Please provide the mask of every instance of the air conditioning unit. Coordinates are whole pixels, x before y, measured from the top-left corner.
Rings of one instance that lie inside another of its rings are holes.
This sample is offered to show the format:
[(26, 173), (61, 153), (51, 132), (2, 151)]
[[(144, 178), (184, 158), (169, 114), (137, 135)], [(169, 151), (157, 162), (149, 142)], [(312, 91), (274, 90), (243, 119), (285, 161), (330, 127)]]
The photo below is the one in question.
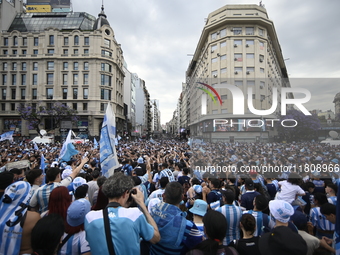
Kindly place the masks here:
[(248, 71), (245, 73), (248, 75), (251, 73)]
[(263, 59), (259, 59), (260, 62), (263, 62)]
[(236, 44), (234, 44), (235, 49), (237, 47), (239, 46)]
[(217, 31), (216, 34), (219, 35), (220, 33), (220, 31)]
[(217, 74), (214, 74), (213, 77), (216, 78), (217, 78)]
[(211, 50), (211, 53), (214, 53), (214, 50)]
[(234, 74), (238, 74), (237, 70), (236, 72), (235, 70)]
[(264, 86), (260, 85), (260, 89), (263, 89), (263, 87)]
[(248, 43), (247, 45), (246, 43), (246, 47), (249, 47)]
[(234, 58), (234, 61), (237, 61), (237, 58)]
[(217, 56), (220, 57), (220, 55), (221, 54), (217, 53)]

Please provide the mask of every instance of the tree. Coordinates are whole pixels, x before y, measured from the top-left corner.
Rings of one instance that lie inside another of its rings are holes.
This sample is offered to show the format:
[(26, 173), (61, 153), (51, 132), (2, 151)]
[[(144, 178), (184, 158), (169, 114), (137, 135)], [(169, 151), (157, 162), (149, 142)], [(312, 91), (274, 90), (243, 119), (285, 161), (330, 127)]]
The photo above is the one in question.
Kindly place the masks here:
[[(300, 111), (294, 109), (292, 110), (288, 110), (286, 115), (281, 117), (280, 122), (277, 123), (277, 130), (281, 139), (283, 140), (290, 141), (310, 140), (316, 138), (317, 131), (321, 128), (320, 120), (316, 116), (312, 115), (305, 115)], [(297, 123), (296, 127), (285, 127), (281, 125), (281, 121), (286, 120), (284, 123), (285, 126), (293, 126)], [(289, 121), (288, 119), (296, 120), (294, 121)]]
[(27, 120), (29, 124), (29, 128), (37, 131), (37, 132), (41, 137), (40, 130), (40, 125), (44, 117), (52, 118), (53, 122), (53, 129), (59, 128), (62, 120), (70, 118), (75, 123), (79, 118), (77, 115), (77, 111), (64, 104), (59, 102), (54, 102), (49, 109), (49, 107), (43, 105), (39, 105), (35, 106), (31, 104), (21, 104), (17, 109), (22, 119)]

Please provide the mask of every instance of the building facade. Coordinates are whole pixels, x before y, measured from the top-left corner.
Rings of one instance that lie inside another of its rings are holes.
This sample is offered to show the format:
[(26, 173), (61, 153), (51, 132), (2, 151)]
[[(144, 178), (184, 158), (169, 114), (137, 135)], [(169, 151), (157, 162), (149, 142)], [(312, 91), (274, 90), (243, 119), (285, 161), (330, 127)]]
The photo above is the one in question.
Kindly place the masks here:
[[(188, 111), (186, 117), (191, 136), (203, 137), (207, 141), (267, 141), (273, 138), (275, 134), (274, 128), (270, 120), (277, 119), (281, 111), (281, 88), (290, 87), (287, 71), (273, 22), (269, 20), (266, 10), (263, 6), (251, 5), (226, 5), (209, 14), (194, 54), (186, 73), (187, 79), (183, 91)], [(258, 110), (265, 110), (272, 109), (269, 114), (255, 115), (253, 109)], [(292, 94), (287, 94), (287, 98), (292, 98)], [(275, 98), (274, 90), (277, 91), (277, 98)], [(277, 102), (276, 108), (274, 103)]]
[(145, 81), (136, 77), (136, 126), (136, 130), (140, 138), (149, 138), (151, 134), (152, 119), (150, 95), (145, 84)]
[(0, 43), (1, 47), (0, 58), (1, 65), (0, 69), (1, 77), (0, 88), (1, 92), (0, 133), (14, 128), (17, 134), (34, 137), (37, 133), (33, 130), (29, 130), (27, 123), (21, 120), (17, 110), (19, 104), (44, 105), (50, 106), (55, 102), (60, 102), (78, 111), (79, 121), (74, 123), (67, 119), (61, 122), (61, 130), (55, 129), (47, 116), (43, 118), (41, 129), (52, 129), (56, 135), (63, 135), (70, 128), (89, 136), (100, 136), (100, 131), (107, 104), (111, 104), (116, 116), (116, 122), (117, 132), (124, 129), (125, 124), (123, 94), (124, 73), (123, 66), (123, 51), (115, 39), (114, 32), (106, 18), (103, 7), (97, 19), (90, 14), (78, 12), (71, 13), (21, 13), (16, 16), (8, 29), (0, 34)]
[(127, 132), (129, 136), (137, 136), (136, 123), (136, 81), (135, 76), (137, 75), (132, 73), (128, 70), (127, 65), (124, 65), (124, 71), (125, 75), (124, 82), (124, 103), (127, 107), (126, 112), (126, 132)]

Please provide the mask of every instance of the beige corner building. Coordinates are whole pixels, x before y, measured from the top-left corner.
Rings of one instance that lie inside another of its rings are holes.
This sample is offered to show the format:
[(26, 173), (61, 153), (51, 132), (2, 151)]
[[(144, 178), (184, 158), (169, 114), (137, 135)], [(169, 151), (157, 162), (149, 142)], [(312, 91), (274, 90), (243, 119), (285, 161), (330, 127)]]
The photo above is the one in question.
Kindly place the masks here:
[[(186, 111), (186, 123), (180, 125), (184, 128), (189, 128), (191, 137), (202, 137), (208, 141), (243, 142), (266, 141), (273, 140), (275, 135), (275, 125), (272, 119), (278, 119), (281, 111), (281, 88), (290, 87), (288, 76), (283, 56), (273, 22), (269, 19), (265, 7), (256, 5), (227, 5), (209, 14), (204, 27), (192, 60), (186, 72), (187, 80), (182, 93)], [(248, 94), (253, 107), (258, 110), (265, 110), (270, 109), (273, 103), (277, 101), (277, 107), (270, 114), (262, 115), (255, 115), (247, 102)], [(236, 106), (236, 91), (243, 93), (244, 99), (240, 104), (240, 96)], [(226, 86), (231, 86), (235, 88), (233, 94)], [(277, 90), (277, 99), (273, 97), (273, 90)], [(291, 94), (287, 94), (287, 98), (293, 97)], [(253, 92), (248, 93), (249, 87)]]

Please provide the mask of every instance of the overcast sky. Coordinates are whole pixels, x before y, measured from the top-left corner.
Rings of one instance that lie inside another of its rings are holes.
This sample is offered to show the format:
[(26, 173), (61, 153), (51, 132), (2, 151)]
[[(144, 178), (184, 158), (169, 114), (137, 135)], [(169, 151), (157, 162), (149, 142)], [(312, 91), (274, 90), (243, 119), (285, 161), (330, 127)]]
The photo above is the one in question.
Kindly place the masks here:
[[(173, 0), (104, 0), (104, 5), (108, 20), (115, 33), (116, 40), (121, 44), (129, 71), (138, 74), (139, 78), (145, 80), (151, 99), (158, 99), (160, 103), (161, 117), (161, 123), (164, 124), (170, 120), (175, 109), (180, 94), (182, 84), (185, 80), (185, 72), (191, 59), (188, 55), (194, 53), (208, 14), (227, 4), (259, 4), (259, 1), (197, 0), (193, 1)], [(268, 16), (274, 23), (284, 57), (290, 59), (285, 62), (290, 78), (340, 78), (340, 0), (319, 0), (299, 1), (279, 0), (271, 1), (267, 0), (262, 2), (267, 10)], [(327, 80), (324, 84), (324, 79), (310, 80), (302, 86), (310, 91), (312, 95), (310, 102), (304, 105), (309, 109), (334, 110), (333, 100), (336, 93), (340, 92), (340, 79)], [(73, 0), (73, 11), (78, 12), (87, 12), (95, 16), (100, 12), (101, 0)]]

